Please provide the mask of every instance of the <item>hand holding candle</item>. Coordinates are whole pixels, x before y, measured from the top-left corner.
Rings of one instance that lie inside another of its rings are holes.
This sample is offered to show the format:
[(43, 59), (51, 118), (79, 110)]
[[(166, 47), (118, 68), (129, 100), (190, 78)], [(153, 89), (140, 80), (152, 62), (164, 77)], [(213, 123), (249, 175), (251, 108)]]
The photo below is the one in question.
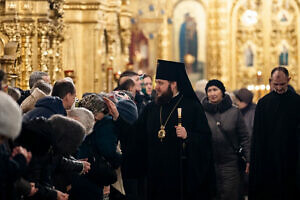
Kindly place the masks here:
[(178, 114), (178, 126), (182, 126), (182, 120), (181, 122), (182, 116), (182, 108), (177, 108)]
[(178, 126), (175, 126), (176, 130), (177, 137), (184, 139), (188, 138), (187, 137), (187, 133), (185, 129), (182, 125), (182, 120), (181, 122), (182, 116), (182, 108), (177, 108), (178, 114)]

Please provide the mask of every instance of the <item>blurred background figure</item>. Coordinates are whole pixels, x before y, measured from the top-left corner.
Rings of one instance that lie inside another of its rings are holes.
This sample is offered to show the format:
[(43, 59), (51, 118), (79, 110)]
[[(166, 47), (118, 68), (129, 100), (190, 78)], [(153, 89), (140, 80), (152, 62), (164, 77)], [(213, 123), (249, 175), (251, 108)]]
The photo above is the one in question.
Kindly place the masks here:
[(146, 74), (145, 73), (143, 81), (143, 85), (142, 90), (144, 94), (148, 104), (149, 103), (155, 98), (155, 95), (156, 97), (155, 90), (153, 88), (153, 81), (151, 76)]
[(208, 81), (204, 79), (197, 81), (195, 87), (195, 92), (200, 102), (201, 102), (204, 97), (206, 96), (205, 87)]
[(6, 79), (5, 72), (4, 71), (0, 69), (0, 92), (2, 90), (3, 92), (6, 86), (5, 84), (4, 86), (5, 77)]
[[(253, 93), (247, 89), (246, 88), (242, 88), (240, 89), (233, 92), (233, 93), (235, 97), (235, 102), (240, 110), (244, 118), (245, 123), (248, 129), (250, 140), (251, 143), (252, 132), (253, 130), (254, 120), (256, 105), (257, 104), (253, 103)], [(249, 179), (248, 174), (243, 173), (243, 180), (244, 182), (243, 187), (241, 192), (243, 197), (248, 196), (248, 191)]]
[(243, 116), (249, 132), (251, 138), (253, 128), (255, 111), (256, 105), (257, 104), (253, 103), (253, 93), (247, 89), (245, 88), (241, 88), (240, 90), (234, 91), (234, 94), (236, 98), (236, 103), (240, 110)]

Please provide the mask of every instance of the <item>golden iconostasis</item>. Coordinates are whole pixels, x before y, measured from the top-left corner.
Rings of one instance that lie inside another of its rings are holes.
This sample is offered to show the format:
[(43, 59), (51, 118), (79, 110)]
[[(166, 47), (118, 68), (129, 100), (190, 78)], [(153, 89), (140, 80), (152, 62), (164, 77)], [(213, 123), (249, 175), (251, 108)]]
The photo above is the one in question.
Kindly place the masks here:
[[(70, 0), (22, 1), (2, 1), (0, 3), (0, 51), (1, 67), (12, 74), (11, 78), (17, 86), (26, 87), (29, 73), (33, 70), (49, 71), (53, 81), (64, 76), (70, 76), (74, 78), (79, 95), (85, 92), (94, 92), (112, 89), (119, 74), (126, 69), (132, 69), (144, 73), (155, 74), (156, 62), (157, 58), (185, 62), (187, 71), (194, 85), (197, 80), (217, 78), (223, 81), (229, 90), (246, 87), (254, 91), (257, 98), (268, 92), (269, 87), (268, 82), (271, 69), (279, 65), (286, 66), (289, 70), (292, 78), (290, 83), (296, 90), (300, 90), (299, 43), (299, 11), (300, 1), (296, 0), (105, 0), (101, 1), (89, 0), (82, 2)], [(16, 42), (18, 51), (9, 59), (4, 54), (4, 48), (10, 42)]]

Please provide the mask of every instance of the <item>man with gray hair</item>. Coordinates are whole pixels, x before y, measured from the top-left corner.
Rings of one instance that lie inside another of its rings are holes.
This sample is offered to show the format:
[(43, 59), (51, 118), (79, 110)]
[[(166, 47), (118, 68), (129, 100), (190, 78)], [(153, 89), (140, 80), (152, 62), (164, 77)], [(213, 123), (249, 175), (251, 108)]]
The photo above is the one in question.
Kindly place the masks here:
[[(32, 72), (29, 78), (29, 85), (30, 89), (34, 86), (34, 84), (40, 80), (44, 80), (45, 82), (50, 84), (50, 77), (48, 73), (46, 72), (39, 71), (35, 71), (33, 72)], [(19, 106), (24, 100), (25, 99), (30, 95), (30, 90), (28, 90), (23, 91), (22, 89), (18, 88), (19, 89), (21, 93), (21, 97), (18, 101)]]
[(34, 84), (40, 80), (44, 80), (46, 83), (50, 83), (50, 78), (47, 72), (38, 71), (34, 71), (33, 74), (32, 72), (29, 78), (29, 84), (30, 90), (34, 85)]

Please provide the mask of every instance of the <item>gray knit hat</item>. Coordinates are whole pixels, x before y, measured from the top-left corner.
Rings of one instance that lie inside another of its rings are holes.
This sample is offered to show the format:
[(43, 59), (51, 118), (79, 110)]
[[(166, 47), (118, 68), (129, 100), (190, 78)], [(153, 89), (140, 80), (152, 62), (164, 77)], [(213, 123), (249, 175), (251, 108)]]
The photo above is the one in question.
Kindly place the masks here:
[(22, 117), (22, 113), (20, 108), (16, 102), (8, 95), (0, 90), (0, 135), (4, 136), (8, 138), (15, 139), (19, 134), (21, 129)]
[(85, 96), (79, 101), (78, 106), (79, 107), (83, 107), (91, 111), (94, 115), (100, 112), (106, 113), (107, 110), (107, 106), (103, 99), (100, 95), (96, 94), (92, 94), (90, 95)]
[(235, 96), (241, 101), (246, 103), (248, 104), (252, 102), (253, 98), (253, 93), (247, 89), (245, 88), (241, 88), (240, 90), (234, 91)]

